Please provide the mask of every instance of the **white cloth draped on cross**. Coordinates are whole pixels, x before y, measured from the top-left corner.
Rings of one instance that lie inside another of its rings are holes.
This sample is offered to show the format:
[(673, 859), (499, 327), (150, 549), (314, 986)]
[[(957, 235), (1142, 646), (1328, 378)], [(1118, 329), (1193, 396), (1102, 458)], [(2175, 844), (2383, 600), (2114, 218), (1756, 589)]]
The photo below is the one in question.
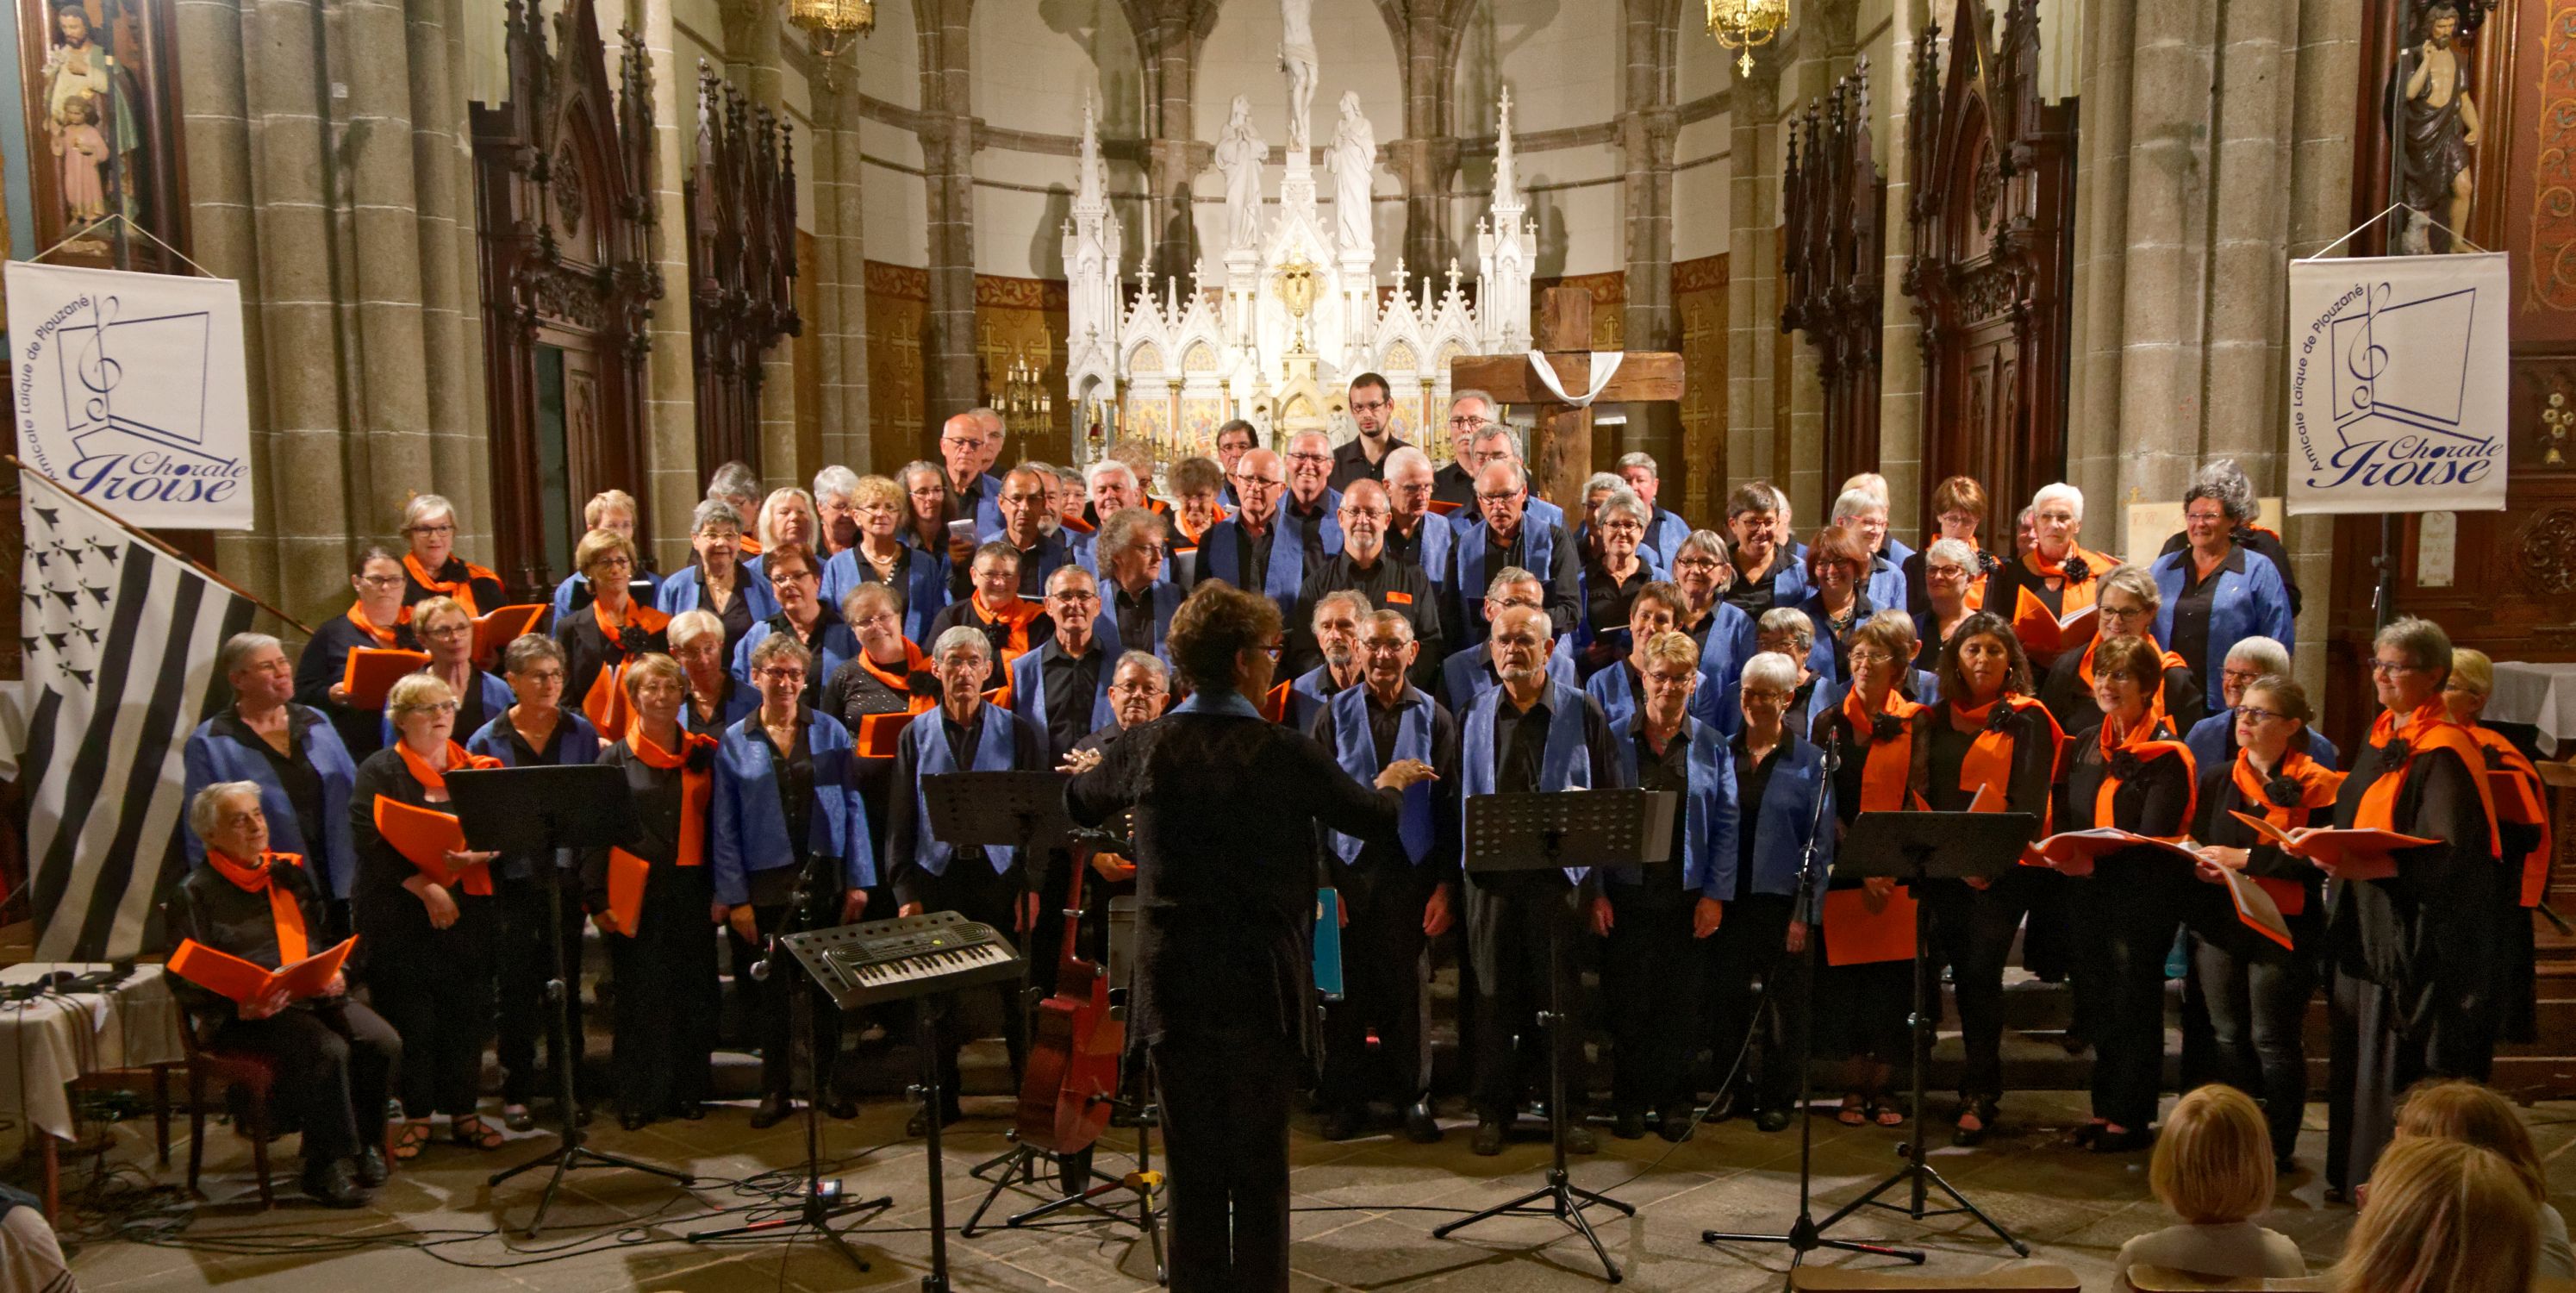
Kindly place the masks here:
[(1544, 352), (1534, 348), (1526, 352), (1531, 368), (1557, 402), (1576, 408), (1586, 408), (1609, 389), (1625, 355), (1624, 351), (1593, 352), (1589, 355), (1590, 365), (1589, 381), (1584, 392), (1578, 395), (1569, 392)]

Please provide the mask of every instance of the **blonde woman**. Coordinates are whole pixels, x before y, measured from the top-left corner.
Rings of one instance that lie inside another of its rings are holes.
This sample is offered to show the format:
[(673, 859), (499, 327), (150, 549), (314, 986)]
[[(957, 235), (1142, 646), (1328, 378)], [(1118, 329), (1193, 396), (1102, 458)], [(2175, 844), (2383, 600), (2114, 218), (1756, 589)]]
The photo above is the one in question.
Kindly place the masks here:
[(2221, 1278), (2298, 1277), (2307, 1273), (2298, 1245), (2285, 1236), (2251, 1220), (2270, 1209), (2276, 1179), (2270, 1134), (2262, 1112), (2246, 1094), (2226, 1085), (2210, 1085), (2183, 1095), (2167, 1118), (2150, 1162), (2149, 1187), (2183, 1223), (2133, 1238), (2121, 1247), (2115, 1269), (2115, 1287), (2125, 1293), (2131, 1266), (2150, 1266)]
[(2491, 1150), (2452, 1140), (2417, 1138), (2394, 1143), (2379, 1160), (2333, 1280), (2338, 1293), (2493, 1293), (2530, 1288), (2536, 1271), (2541, 1230), (2527, 1182), (2510, 1159)]

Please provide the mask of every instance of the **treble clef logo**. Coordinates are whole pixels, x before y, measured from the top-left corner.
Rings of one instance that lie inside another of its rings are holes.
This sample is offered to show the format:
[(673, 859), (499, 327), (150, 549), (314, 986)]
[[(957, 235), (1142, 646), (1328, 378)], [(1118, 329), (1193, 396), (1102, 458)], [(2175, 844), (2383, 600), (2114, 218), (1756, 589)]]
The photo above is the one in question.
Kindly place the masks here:
[(2369, 288), (2365, 293), (2359, 327), (2353, 332), (2344, 359), (2346, 371), (2355, 381), (2349, 392), (2350, 407), (2343, 411), (2347, 419), (2367, 413), (2374, 403), (2374, 381), (2388, 369), (2390, 351), (2375, 341), (2376, 314), (2392, 291), (2392, 285), (2382, 282)]
[(121, 381), (121, 365), (106, 353), (104, 335), (107, 328), (113, 325), (119, 306), (119, 298), (111, 295), (98, 298), (92, 304), (93, 325), (77, 366), (78, 379), (92, 394), (84, 406), (86, 420), (94, 426), (110, 422), (110, 396)]

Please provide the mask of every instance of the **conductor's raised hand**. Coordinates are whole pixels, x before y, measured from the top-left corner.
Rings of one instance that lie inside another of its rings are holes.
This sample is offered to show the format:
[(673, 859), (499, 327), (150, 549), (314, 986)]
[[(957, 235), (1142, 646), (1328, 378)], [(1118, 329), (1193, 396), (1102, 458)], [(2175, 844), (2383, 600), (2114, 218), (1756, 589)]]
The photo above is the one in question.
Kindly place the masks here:
[(1097, 767), (1102, 761), (1103, 753), (1099, 748), (1085, 750), (1074, 750), (1066, 752), (1058, 766), (1058, 771), (1076, 774), (1086, 773)]
[(1399, 759), (1390, 763), (1376, 778), (1374, 784), (1379, 789), (1405, 790), (1416, 784), (1436, 779), (1436, 774), (1430, 764), (1414, 759)]
[(849, 924), (858, 921), (863, 913), (867, 904), (869, 895), (864, 888), (852, 888), (845, 892), (841, 906), (840, 924)]
[(1696, 901), (1693, 913), (1693, 936), (1697, 939), (1704, 939), (1716, 932), (1722, 923), (1724, 907), (1721, 901), (1703, 896)]
[(1595, 936), (1605, 937), (1609, 935), (1615, 923), (1615, 914), (1611, 902), (1605, 897), (1596, 897), (1591, 900), (1590, 915), (1590, 925)]

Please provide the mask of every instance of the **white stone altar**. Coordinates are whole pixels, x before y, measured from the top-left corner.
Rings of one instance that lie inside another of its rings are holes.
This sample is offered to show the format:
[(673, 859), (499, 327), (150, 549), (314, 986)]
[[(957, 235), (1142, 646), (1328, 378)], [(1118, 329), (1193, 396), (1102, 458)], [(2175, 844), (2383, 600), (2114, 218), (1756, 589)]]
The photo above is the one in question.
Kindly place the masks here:
[[(1410, 271), (1399, 261), (1391, 283), (1374, 273), (1375, 247), (1355, 237), (1369, 225), (1318, 205), (1317, 171), (1336, 184), (1335, 204), (1366, 190), (1360, 181), (1375, 172), (1371, 130), (1353, 100), (1344, 103), (1328, 166), (1318, 167), (1312, 148), (1286, 148), (1284, 165), (1261, 165), (1262, 188), (1251, 186), (1246, 159), (1263, 151), (1256, 135), (1234, 140), (1238, 112), (1218, 150), (1218, 168), (1228, 173), (1230, 225), (1226, 246), (1193, 270), (1189, 283), (1122, 272), (1123, 238), (1109, 207), (1096, 123), (1088, 109), (1063, 255), (1069, 278), (1068, 395), (1077, 414), (1076, 456), (1086, 465), (1122, 436), (1148, 438), (1162, 467), (1190, 453), (1212, 456), (1216, 427), (1239, 416), (1261, 427), (1266, 444), (1281, 432), (1323, 428), (1340, 444), (1356, 434), (1345, 413), (1347, 381), (1363, 371), (1385, 374), (1397, 411), (1396, 433), (1445, 461), (1444, 420), (1451, 358), (1465, 354), (1515, 353), (1529, 348), (1536, 228), (1517, 189), (1507, 89), (1500, 100), (1500, 129), (1491, 208), (1478, 222), (1476, 276), (1467, 282), (1454, 259), (1441, 276)], [(1251, 201), (1276, 175), (1275, 199)]]

